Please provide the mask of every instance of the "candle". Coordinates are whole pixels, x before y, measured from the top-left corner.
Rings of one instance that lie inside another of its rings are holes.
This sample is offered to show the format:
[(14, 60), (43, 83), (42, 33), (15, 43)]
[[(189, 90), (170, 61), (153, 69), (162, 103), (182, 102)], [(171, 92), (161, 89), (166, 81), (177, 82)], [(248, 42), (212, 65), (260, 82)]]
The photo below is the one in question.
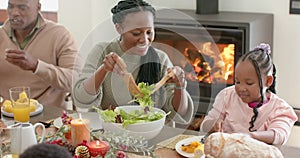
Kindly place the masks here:
[(98, 140), (94, 141), (87, 143), (87, 145), (89, 149), (90, 155), (94, 157), (99, 156), (97, 155), (102, 155), (100, 156), (104, 157), (110, 148), (109, 143), (105, 141), (101, 141)]
[(90, 134), (89, 121), (85, 119), (75, 119), (71, 121), (71, 133), (72, 143), (75, 147), (76, 146), (81, 143), (82, 143), (85, 139), (88, 143), (90, 139)]

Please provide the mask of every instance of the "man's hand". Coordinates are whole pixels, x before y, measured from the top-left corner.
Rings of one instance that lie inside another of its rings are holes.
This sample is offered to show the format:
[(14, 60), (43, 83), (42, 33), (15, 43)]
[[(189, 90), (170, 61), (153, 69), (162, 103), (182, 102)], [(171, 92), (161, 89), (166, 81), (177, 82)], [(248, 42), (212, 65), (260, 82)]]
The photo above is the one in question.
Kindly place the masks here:
[(30, 71), (35, 72), (36, 68), (37, 68), (38, 60), (32, 56), (28, 53), (22, 50), (10, 49), (6, 49), (5, 52), (5, 59), (10, 63), (19, 67), (24, 70), (32, 70)]

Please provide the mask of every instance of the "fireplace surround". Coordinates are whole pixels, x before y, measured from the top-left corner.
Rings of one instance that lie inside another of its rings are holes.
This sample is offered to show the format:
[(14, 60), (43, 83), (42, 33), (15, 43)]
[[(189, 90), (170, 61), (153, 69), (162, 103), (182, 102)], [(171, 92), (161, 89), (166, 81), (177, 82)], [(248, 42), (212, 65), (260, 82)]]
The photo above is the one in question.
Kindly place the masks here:
[(273, 14), (252, 13), (230, 12), (220, 12), (217, 14), (198, 14), (193, 10), (183, 10), (161, 9), (157, 11), (155, 23), (156, 32), (155, 37), (154, 46), (165, 51), (167, 53), (174, 65), (182, 67), (185, 71), (188, 84), (186, 89), (191, 95), (196, 109), (196, 115), (204, 115), (210, 109), (216, 95), (219, 91), (226, 87), (234, 84), (234, 67), (239, 57), (256, 46), (263, 42), (270, 44), (271, 48), (273, 44)]

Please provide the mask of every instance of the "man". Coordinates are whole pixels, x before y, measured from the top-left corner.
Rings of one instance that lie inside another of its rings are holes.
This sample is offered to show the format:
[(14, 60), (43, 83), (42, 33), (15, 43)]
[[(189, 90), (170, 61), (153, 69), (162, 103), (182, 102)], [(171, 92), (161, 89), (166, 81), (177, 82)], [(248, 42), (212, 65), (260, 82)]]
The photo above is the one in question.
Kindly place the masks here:
[(67, 92), (71, 92), (72, 84), (72, 79), (77, 76), (80, 69), (82, 61), (78, 59), (79, 55), (75, 42), (73, 38), (67, 29), (60, 25), (44, 19), (40, 12), (41, 6), (39, 0), (9, 0), (7, 10), (8, 18), (0, 29), (0, 95), (5, 99), (9, 99), (9, 88), (17, 86), (29, 86), (31, 89), (31, 98), (36, 99), (43, 105), (52, 106), (58, 106), (65, 107), (66, 105), (65, 99)]

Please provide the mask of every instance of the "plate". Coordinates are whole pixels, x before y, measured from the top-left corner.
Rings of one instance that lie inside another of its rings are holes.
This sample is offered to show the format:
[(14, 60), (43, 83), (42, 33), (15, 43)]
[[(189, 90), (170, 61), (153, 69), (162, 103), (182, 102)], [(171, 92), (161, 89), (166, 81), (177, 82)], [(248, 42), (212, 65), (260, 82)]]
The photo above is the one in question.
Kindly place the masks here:
[[(93, 130), (99, 129), (103, 129), (102, 126), (102, 122), (100, 118), (99, 119), (99, 114), (95, 112), (83, 112), (85, 113), (80, 113), (82, 118), (84, 119), (88, 119), (90, 122), (90, 128)], [(56, 128), (60, 128), (63, 124), (62, 122), (62, 118), (60, 117), (59, 117), (54, 120), (53, 124)], [(74, 113), (72, 114), (68, 114), (74, 119), (80, 118), (79, 117), (79, 113)]]
[[(36, 110), (34, 112), (30, 112), (30, 116), (34, 116), (41, 113), (43, 110), (43, 105), (39, 103), (37, 106)], [(3, 107), (1, 107), (1, 111), (4, 116), (10, 117), (14, 117), (13, 113), (9, 113), (5, 111)]]
[[(192, 137), (184, 139), (176, 143), (175, 148), (176, 152), (181, 155), (185, 157), (192, 158), (194, 158), (194, 153), (188, 153), (184, 151), (181, 150), (181, 146), (182, 144), (186, 144), (190, 143), (194, 141), (200, 141), (203, 136), (194, 136), (196, 137)], [(206, 157), (204, 156), (204, 155), (200, 157), (202, 158)]]

